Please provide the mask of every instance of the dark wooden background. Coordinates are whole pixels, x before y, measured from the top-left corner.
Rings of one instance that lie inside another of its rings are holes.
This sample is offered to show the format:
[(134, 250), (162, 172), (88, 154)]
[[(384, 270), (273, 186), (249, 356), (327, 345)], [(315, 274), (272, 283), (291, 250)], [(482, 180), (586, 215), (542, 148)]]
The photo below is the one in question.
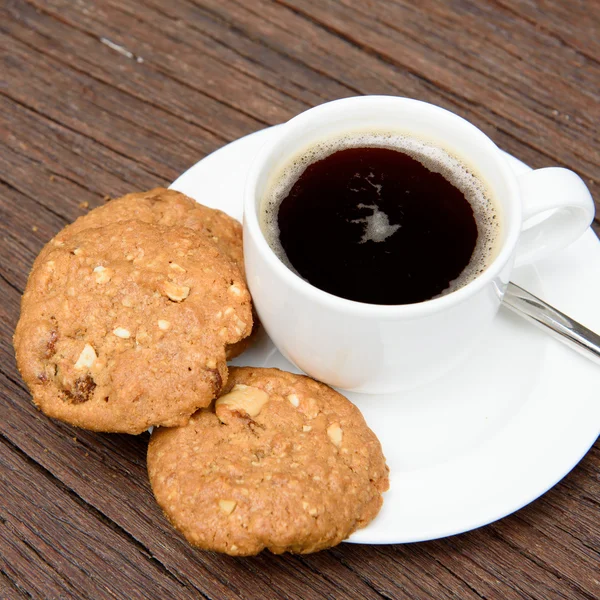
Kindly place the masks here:
[(403, 94), (442, 105), (470, 119), (505, 149), (535, 167), (562, 165), (578, 171), (597, 198), (600, 179), (600, 2), (580, 0), (455, 0), (451, 1), (415, 0), (196, 0), (3, 0), (0, 4), (0, 30), (2, 38), (0, 200), (0, 598), (476, 598), (597, 598), (600, 594), (600, 444), (596, 444), (575, 470), (550, 492), (515, 515), (484, 528), (445, 540), (399, 546), (342, 546), (314, 555), (236, 559), (193, 550), (169, 527), (152, 499), (145, 472), (146, 436), (103, 435), (81, 431), (48, 419), (35, 410), (15, 367), (11, 339), (27, 274), (37, 252), (52, 235), (87, 209), (126, 192), (166, 184), (206, 154), (243, 135), (280, 122), (322, 101), (359, 94)]

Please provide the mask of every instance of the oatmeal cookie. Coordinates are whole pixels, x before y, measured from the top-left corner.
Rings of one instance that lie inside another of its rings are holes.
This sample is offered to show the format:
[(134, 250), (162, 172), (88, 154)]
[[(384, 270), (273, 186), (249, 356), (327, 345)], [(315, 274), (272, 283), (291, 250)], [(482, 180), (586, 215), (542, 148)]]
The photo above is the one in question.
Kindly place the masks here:
[[(202, 233), (210, 238), (223, 253), (235, 262), (245, 278), (245, 270), (243, 257), (242, 226), (238, 221), (220, 210), (207, 207), (177, 191), (159, 187), (148, 191), (131, 193), (112, 200), (108, 204), (97, 207), (60, 231), (41, 252), (34, 265), (35, 267), (44, 260), (47, 253), (73, 236), (86, 229), (106, 226), (112, 223), (131, 220), (137, 220), (147, 223), (178, 227), (183, 226)], [(242, 354), (252, 343), (255, 336), (253, 335), (227, 347), (227, 359), (230, 360)], [(259, 327), (258, 318), (254, 314), (254, 335)]]
[(34, 265), (22, 300), (21, 315), (14, 338), (18, 366), (39, 408), (49, 416), (92, 430), (112, 432), (140, 433), (152, 425), (184, 425), (196, 409), (210, 404), (227, 380), (226, 347), (248, 336), (252, 327), (251, 300), (240, 271), (211, 240), (188, 228), (146, 223), (136, 220), (107, 224), (55, 239), (43, 258)]
[(154, 430), (148, 450), (148, 471), (154, 494), (169, 520), (193, 545), (234, 555), (253, 555), (266, 548), (273, 552), (309, 553), (335, 545), (372, 520), (382, 505), (382, 494), (388, 487), (388, 471), (379, 441), (367, 425), (358, 409), (343, 396), (327, 386), (305, 377), (277, 369), (231, 368), (228, 383), (212, 408), (198, 411), (184, 427)]

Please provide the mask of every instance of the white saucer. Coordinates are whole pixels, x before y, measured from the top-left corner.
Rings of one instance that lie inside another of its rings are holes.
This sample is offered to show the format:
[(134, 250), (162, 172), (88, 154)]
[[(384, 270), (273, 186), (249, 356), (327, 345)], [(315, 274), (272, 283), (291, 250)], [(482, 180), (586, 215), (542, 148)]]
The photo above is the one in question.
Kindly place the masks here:
[[(345, 394), (358, 406), (381, 441), (391, 472), (391, 485), (380, 514), (369, 526), (351, 535), (350, 542), (375, 544), (423, 541), (464, 532), (502, 518), (536, 499), (563, 478), (579, 461), (600, 434), (600, 368), (502, 308), (489, 337), (467, 365), (430, 385), (408, 393), (384, 396)], [(596, 331), (600, 331), (600, 242), (591, 229), (581, 239), (553, 258), (514, 272), (514, 281)], [(218, 208), (242, 220), (242, 192), (247, 170), (257, 151), (276, 128), (270, 128), (235, 141), (195, 164), (170, 186), (209, 206)], [(236, 360), (233, 364), (275, 367), (297, 372), (264, 335), (257, 344)], [(507, 154), (516, 172), (530, 169)]]

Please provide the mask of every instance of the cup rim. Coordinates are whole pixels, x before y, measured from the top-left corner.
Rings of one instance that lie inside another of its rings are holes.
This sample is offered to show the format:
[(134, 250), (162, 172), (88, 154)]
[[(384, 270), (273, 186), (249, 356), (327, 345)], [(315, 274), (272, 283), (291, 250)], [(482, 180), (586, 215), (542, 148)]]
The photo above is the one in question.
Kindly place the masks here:
[[(498, 147), (486, 134), (464, 118), (439, 106), (407, 97), (378, 95), (351, 97), (327, 102), (304, 111), (278, 127), (278, 135), (267, 141), (259, 151), (253, 161), (246, 179), (244, 190), (244, 245), (249, 234), (252, 238), (261, 257), (268, 262), (273, 271), (295, 292), (308, 296), (314, 301), (342, 313), (360, 317), (383, 317), (396, 318), (425, 316), (460, 304), (481, 290), (500, 273), (509, 261), (516, 247), (520, 230), (522, 214), (520, 202), (513, 200), (514, 215), (510, 223), (505, 220), (503, 225), (507, 230), (506, 238), (498, 254), (484, 272), (459, 289), (442, 296), (416, 303), (389, 305), (358, 302), (337, 296), (316, 287), (289, 269), (276, 255), (267, 242), (260, 227), (256, 207), (257, 200), (255, 191), (258, 180), (263, 171), (264, 164), (283, 137), (300, 128), (317, 117), (325, 116), (333, 110), (337, 115), (339, 110), (359, 104), (376, 108), (378, 104), (396, 103), (416, 107), (459, 122), (465, 130), (478, 137), (485, 150), (494, 160), (495, 165), (510, 189), (508, 196), (518, 200), (519, 192), (516, 176)], [(477, 161), (469, 159), (475, 166)]]

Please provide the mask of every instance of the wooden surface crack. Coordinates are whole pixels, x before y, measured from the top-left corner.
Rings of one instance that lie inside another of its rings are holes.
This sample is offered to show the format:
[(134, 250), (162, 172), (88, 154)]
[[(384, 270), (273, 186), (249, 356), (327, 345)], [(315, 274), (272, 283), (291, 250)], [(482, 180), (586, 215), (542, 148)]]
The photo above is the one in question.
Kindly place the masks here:
[(432, 559), (438, 564), (440, 568), (447, 572), (447, 573), (461, 582), (469, 589), (476, 598), (480, 598), (483, 600), (487, 600), (487, 596), (479, 592), (467, 579), (463, 577), (458, 573), (451, 569), (446, 565), (438, 558), (434, 556), (430, 555)]
[[(274, 0), (277, 4), (284, 6), (288, 9), (311, 23), (336, 36), (366, 53), (395, 68), (410, 72), (414, 76), (424, 81), (430, 86), (434, 86), (452, 94), (456, 96), (456, 94), (446, 86), (439, 81), (435, 81), (430, 77), (426, 75), (408, 62), (401, 62), (389, 55), (382, 52), (363, 42), (356, 37), (328, 23), (325, 23), (313, 15), (286, 0)], [(502, 119), (506, 119), (506, 116), (502, 113), (492, 110), (491, 112), (496, 116)], [(532, 148), (539, 152), (543, 152), (540, 146), (533, 143), (529, 142)], [(583, 176), (590, 180), (593, 176), (591, 172), (583, 172)], [(503, 93), (510, 95), (511, 92), (510, 87), (505, 87)], [(587, 157), (577, 154), (577, 157), (586, 160)], [(496, 128), (505, 133), (507, 132), (497, 125)], [(519, 123), (513, 119), (513, 124), (518, 126)], [(551, 157), (556, 161), (562, 160), (557, 157)], [(471, 69), (475, 68), (470, 64)], [(465, 99), (461, 95), (460, 99)]]
[(0, 566), (0, 597), (7, 599), (20, 598), (33, 598), (33, 596), (21, 587), (18, 582), (14, 581), (12, 577)]
[[(497, 530), (494, 530), (494, 534), (504, 543), (508, 544), (512, 548), (521, 555), (524, 561), (530, 561), (535, 564), (544, 571), (552, 573), (556, 579), (565, 582), (572, 590), (572, 592), (587, 600), (596, 600), (597, 596), (584, 589), (575, 581), (569, 578), (565, 577), (557, 570), (550, 565), (542, 561), (532, 552), (525, 552), (522, 547), (515, 544), (509, 539)], [(541, 600), (545, 598), (541, 589), (540, 596)], [(526, 594), (526, 590), (521, 590)], [(550, 587), (548, 591), (552, 591)], [(569, 598), (566, 594), (565, 598)]]
[[(337, 561), (342, 568), (350, 573), (359, 577), (366, 587), (365, 594), (366, 595), (360, 596), (365, 599), (369, 597), (389, 599), (389, 597), (384, 593), (377, 589), (369, 579), (361, 574), (353, 570), (336, 557)], [(310, 557), (304, 557), (300, 555), (295, 557), (297, 561), (317, 575), (321, 575), (322, 571), (312, 565), (314, 561), (311, 561)], [(332, 577), (325, 574), (326, 579), (338, 589), (342, 588), (344, 579), (343, 574), (336, 573), (336, 578)], [(375, 596), (370, 596), (371, 592)]]
[[(29, 397), (29, 391), (25, 385), (22, 381), (20, 377), (10, 373), (7, 373), (4, 368), (0, 368), (0, 374), (4, 376), (9, 381), (17, 388), (18, 388), (23, 392), (24, 396)], [(6, 282), (6, 280), (0, 273), (0, 277)], [(0, 395), (3, 394), (3, 390), (0, 390)]]
[(522, 19), (531, 25), (540, 29), (555, 39), (566, 47), (600, 66), (600, 61), (597, 55), (586, 52), (585, 47), (578, 47), (570, 43), (564, 39), (554, 31), (535, 19), (531, 18), (515, 9), (508, 3), (502, 0), (490, 0), (517, 18)]
[[(121, 538), (134, 546), (142, 556), (158, 568), (163, 575), (183, 589), (186, 584), (167, 568), (139, 541), (112, 520), (104, 515), (93, 506), (80, 497), (76, 492), (64, 484), (49, 471), (8, 439), (0, 433), (0, 443), (9, 447), (16, 453), (42, 477), (43, 477), (64, 494), (70, 498), (88, 513), (113, 531)], [(195, 592), (203, 598), (210, 598), (197, 588)], [(32, 551), (39, 555), (38, 548), (31, 547)], [(61, 521), (67, 525), (71, 522), (65, 518)], [(93, 544), (95, 538), (91, 536), (90, 540)], [(60, 513), (55, 519), (61, 520)], [(30, 547), (29, 542), (25, 541)]]
[[(361, 90), (342, 81), (330, 73), (321, 70), (312, 65), (307, 61), (303, 61), (298, 57), (288, 52), (267, 42), (266, 38), (259, 36), (250, 36), (248, 31), (236, 27), (229, 21), (225, 21), (219, 13), (193, 0), (191, 0), (193, 4), (202, 8), (203, 11), (222, 21), (227, 26), (238, 32), (254, 42), (278, 54), (291, 62), (296, 64), (330, 80), (340, 85), (345, 91), (357, 94), (363, 94)], [(240, 9), (252, 14), (258, 18), (264, 19), (265, 15), (252, 9), (252, 5), (247, 3), (245, 4), (232, 0)], [(281, 29), (278, 24), (271, 22), (273, 27)], [(325, 99), (328, 97), (323, 95), (321, 91), (320, 96)], [(244, 55), (249, 59), (253, 60), (251, 56)], [(319, 91), (309, 90), (312, 92), (319, 93)]]
[[(264, 120), (239, 106), (235, 106), (225, 99), (208, 92), (205, 86), (201, 87), (188, 80), (178, 76), (169, 70), (147, 58), (144, 58), (143, 68), (152, 68), (164, 76), (182, 86), (196, 93), (206, 97), (226, 107), (251, 119), (256, 124), (265, 126), (270, 124), (268, 121)], [(99, 37), (108, 37), (89, 29), (76, 24), (72, 19), (67, 19), (65, 13), (59, 14), (55, 11), (50, 10), (36, 2), (32, 2), (36, 7), (67, 25), (94, 37), (99, 41)], [(104, 24), (93, 20), (91, 14), (89, 17), (90, 23), (94, 23), (97, 30)]]
[[(66, 216), (60, 212), (47, 205), (43, 203), (32, 195), (29, 195), (23, 191), (13, 185), (9, 182), (2, 178), (0, 178), (0, 184), (5, 186), (13, 191), (26, 196), (36, 204), (40, 207), (47, 211), (51, 214), (57, 217), (64, 224), (62, 225), (67, 225), (71, 220)], [(35, 162), (29, 157), (22, 155), (25, 158), (30, 161)], [(14, 149), (10, 150), (17, 153)]]
[(22, 290), (12, 282), (1, 272), (0, 273), (0, 279), (1, 279), (20, 296), (22, 294)]
[[(217, 63), (241, 73), (255, 81), (297, 102), (306, 108), (309, 106), (306, 100), (274, 85), (267, 81), (261, 79), (246, 69), (241, 68), (235, 64), (227, 60), (220, 58), (217, 54), (211, 55)], [(251, 56), (243, 54), (236, 49), (220, 40), (218, 36), (211, 36), (206, 33), (206, 37), (229, 51), (246, 60), (253, 62), (257, 65), (261, 64)], [(125, 6), (122, 4), (114, 8), (134, 17), (149, 26), (153, 26), (152, 19), (142, 20), (140, 16), (132, 12), (125, 10)], [(192, 20), (189, 24), (190, 29), (203, 36), (205, 35), (203, 30), (198, 28)], [(153, 10), (163, 16), (173, 20), (164, 10), (160, 10), (159, 6), (153, 6)]]
[[(66, 130), (76, 135), (87, 139), (110, 151), (121, 158), (130, 161), (129, 157), (113, 147), (103, 143), (97, 139), (75, 128), (60, 122), (45, 112), (41, 111), (27, 103), (10, 96), (8, 96), (12, 101), (27, 109), (54, 124), (57, 128)], [(143, 163), (137, 162), (140, 168), (149, 175), (152, 175), (151, 171), (147, 169)]]

